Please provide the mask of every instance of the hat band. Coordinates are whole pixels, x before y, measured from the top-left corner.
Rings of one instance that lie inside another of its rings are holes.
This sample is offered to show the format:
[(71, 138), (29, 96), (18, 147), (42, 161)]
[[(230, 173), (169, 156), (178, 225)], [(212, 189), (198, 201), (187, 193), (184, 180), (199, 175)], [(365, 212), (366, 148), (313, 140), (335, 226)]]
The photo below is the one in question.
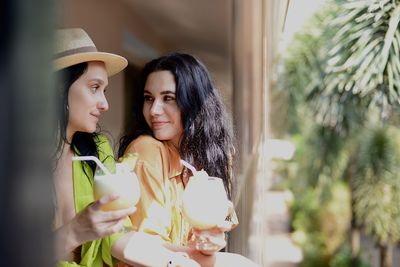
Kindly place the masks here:
[(90, 52), (97, 52), (97, 48), (94, 46), (85, 46), (87, 47), (82, 47), (68, 50), (58, 53), (55, 55), (55, 59), (56, 59), (67, 56), (75, 54)]

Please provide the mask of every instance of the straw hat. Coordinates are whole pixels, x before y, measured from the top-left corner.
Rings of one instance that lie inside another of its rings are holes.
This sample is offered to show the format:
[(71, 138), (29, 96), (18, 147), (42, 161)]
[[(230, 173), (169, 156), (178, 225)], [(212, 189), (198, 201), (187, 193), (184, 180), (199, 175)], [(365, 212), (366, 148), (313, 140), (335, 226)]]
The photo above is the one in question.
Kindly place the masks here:
[(123, 70), (128, 64), (127, 60), (123, 57), (118, 55), (104, 52), (98, 52), (97, 48), (87, 33), (82, 28), (71, 28), (69, 29), (61, 29), (56, 31), (54, 67), (56, 71), (80, 63), (92, 61), (100, 61), (104, 62), (108, 75), (111, 76)]

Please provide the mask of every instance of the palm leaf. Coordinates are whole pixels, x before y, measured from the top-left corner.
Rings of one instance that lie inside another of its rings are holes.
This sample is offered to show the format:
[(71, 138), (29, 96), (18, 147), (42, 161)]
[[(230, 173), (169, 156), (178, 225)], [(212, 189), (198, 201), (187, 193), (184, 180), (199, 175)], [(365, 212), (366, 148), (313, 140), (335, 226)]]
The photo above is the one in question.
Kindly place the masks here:
[[(400, 19), (400, 1), (348, 1), (340, 6), (338, 18), (331, 23), (331, 27), (339, 29), (334, 37), (329, 54), (330, 59), (326, 67), (326, 71), (325, 84), (328, 84), (328, 91), (332, 92), (336, 90), (340, 92), (347, 90), (360, 97), (377, 94), (388, 99), (389, 103), (394, 104), (400, 102), (400, 85), (397, 81), (400, 74), (400, 71), (397, 65), (399, 50), (399, 40), (398, 36), (400, 33), (399, 27)], [(370, 99), (377, 99), (373, 95)]]

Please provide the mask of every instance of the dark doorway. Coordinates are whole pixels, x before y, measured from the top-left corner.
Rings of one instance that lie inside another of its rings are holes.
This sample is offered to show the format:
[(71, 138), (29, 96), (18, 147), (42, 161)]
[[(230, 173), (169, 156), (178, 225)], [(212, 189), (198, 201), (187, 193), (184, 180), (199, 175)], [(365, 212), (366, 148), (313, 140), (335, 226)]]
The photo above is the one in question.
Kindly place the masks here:
[(125, 83), (124, 92), (124, 117), (123, 121), (124, 129), (124, 133), (130, 130), (132, 119), (132, 111), (134, 107), (133, 99), (138, 98), (138, 92), (140, 69), (139, 67), (129, 64), (124, 73), (124, 85)]

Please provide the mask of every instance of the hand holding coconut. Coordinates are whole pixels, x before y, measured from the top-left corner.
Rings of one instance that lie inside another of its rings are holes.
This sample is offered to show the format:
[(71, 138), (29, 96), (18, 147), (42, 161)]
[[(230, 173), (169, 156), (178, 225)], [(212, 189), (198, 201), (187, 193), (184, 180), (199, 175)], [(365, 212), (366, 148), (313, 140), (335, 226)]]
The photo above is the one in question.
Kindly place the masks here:
[(210, 177), (204, 170), (200, 171), (196, 171), (194, 167), (182, 160), (182, 164), (192, 171), (193, 175), (189, 180), (183, 195), (183, 215), (192, 227), (191, 236), (189, 241), (189, 245), (207, 255), (212, 254), (220, 250), (226, 246), (225, 232), (230, 231), (232, 227), (232, 223), (225, 220), (233, 209), (233, 204), (228, 199), (222, 180), (217, 177)]

